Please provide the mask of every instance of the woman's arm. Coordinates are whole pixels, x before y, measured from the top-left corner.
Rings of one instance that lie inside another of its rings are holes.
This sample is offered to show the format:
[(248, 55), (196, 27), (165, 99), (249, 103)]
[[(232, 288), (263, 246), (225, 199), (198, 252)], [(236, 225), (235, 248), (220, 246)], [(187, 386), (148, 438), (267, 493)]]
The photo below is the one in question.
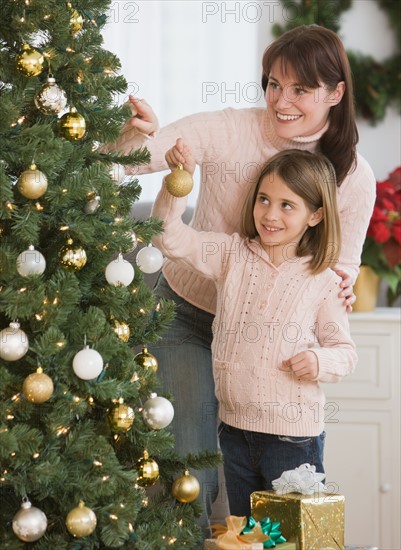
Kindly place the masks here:
[(364, 158), (358, 155), (356, 169), (344, 181), (340, 187), (337, 196), (342, 236), (342, 245), (340, 253), (333, 251), (338, 257), (338, 262), (335, 271), (342, 278), (340, 295), (348, 312), (352, 311), (352, 303), (356, 300), (353, 291), (353, 285), (358, 275), (362, 248), (372, 213), (376, 196), (376, 184), (375, 177), (370, 167)]

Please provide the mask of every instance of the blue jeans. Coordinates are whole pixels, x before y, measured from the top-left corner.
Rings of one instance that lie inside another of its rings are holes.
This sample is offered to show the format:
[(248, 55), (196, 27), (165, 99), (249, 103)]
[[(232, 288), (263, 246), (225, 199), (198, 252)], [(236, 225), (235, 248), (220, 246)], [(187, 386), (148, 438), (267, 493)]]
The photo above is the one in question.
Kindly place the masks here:
[(250, 501), (251, 492), (272, 489), (272, 481), (280, 477), (283, 471), (291, 470), (305, 463), (317, 466), (315, 471), (324, 473), (323, 458), (325, 431), (315, 437), (298, 437), (282, 436), (244, 430), (233, 427), (221, 422), (218, 430), (221, 449), (224, 457), (224, 469), (230, 513), (237, 516), (251, 516)]
[[(149, 346), (149, 350), (157, 358), (159, 366), (157, 373), (162, 391), (174, 395), (174, 418), (169, 427), (175, 437), (175, 449), (179, 454), (196, 453), (203, 450), (217, 452), (217, 403), (214, 392), (214, 385), (212, 369), (211, 348), (212, 334), (211, 327), (214, 316), (190, 304), (173, 292), (161, 274), (154, 290), (157, 296), (176, 301), (176, 316), (169, 328), (156, 345)], [(204, 511), (198, 523), (207, 530), (212, 504), (218, 494), (218, 478), (216, 468), (192, 471), (201, 484), (201, 499)]]

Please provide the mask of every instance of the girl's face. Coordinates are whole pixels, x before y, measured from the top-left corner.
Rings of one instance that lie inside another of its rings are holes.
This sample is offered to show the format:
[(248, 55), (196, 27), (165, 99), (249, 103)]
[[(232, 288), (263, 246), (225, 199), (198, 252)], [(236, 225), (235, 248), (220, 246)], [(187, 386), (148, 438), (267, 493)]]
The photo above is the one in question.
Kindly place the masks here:
[(269, 255), (273, 263), (278, 266), (285, 260), (295, 257), (298, 244), (308, 227), (317, 225), (322, 220), (322, 209), (312, 212), (303, 199), (289, 188), (283, 179), (274, 172), (265, 176), (260, 184), (253, 211), (255, 226), (262, 246)]
[(282, 138), (291, 139), (302, 136), (310, 136), (321, 130), (325, 125), (329, 115), (330, 108), (341, 101), (344, 91), (344, 83), (340, 82), (334, 91), (329, 91), (323, 84), (317, 88), (306, 88), (298, 83), (296, 73), (289, 67), (285, 74), (282, 71), (282, 65), (280, 60), (276, 60), (271, 67), (265, 97), (271, 120), (277, 135)]

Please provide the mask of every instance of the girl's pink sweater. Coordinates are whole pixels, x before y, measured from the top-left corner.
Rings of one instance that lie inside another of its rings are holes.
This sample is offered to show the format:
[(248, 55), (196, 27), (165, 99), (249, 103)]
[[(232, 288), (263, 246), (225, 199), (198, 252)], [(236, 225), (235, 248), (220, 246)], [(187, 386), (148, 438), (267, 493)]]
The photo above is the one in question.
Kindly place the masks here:
[[(265, 162), (278, 151), (291, 148), (316, 150), (321, 136), (327, 128), (313, 136), (288, 140), (277, 137), (270, 123), (267, 110), (258, 108), (238, 109), (227, 108), (221, 111), (197, 114), (186, 117), (161, 129), (154, 139), (147, 139), (134, 128), (127, 128), (113, 148), (124, 153), (137, 149), (145, 143), (151, 154), (150, 165), (128, 168), (127, 173), (136, 174), (167, 170), (164, 154), (175, 142), (178, 137), (182, 137), (192, 149), (197, 163), (201, 168), (201, 185), (191, 225), (195, 229), (221, 231), (229, 234), (238, 231), (241, 208), (248, 190), (257, 179)], [(338, 201), (342, 231), (343, 245), (337, 264), (356, 280), (362, 247), (375, 200), (375, 176), (365, 159), (358, 155), (356, 170), (348, 175), (338, 190)], [(213, 283), (181, 265), (167, 259), (163, 269), (166, 279), (174, 291), (189, 302), (202, 309), (214, 313), (216, 306), (216, 289)]]
[[(217, 289), (217, 305), (213, 328), (213, 368), (216, 396), (219, 402), (219, 415), (223, 421), (238, 428), (267, 433), (296, 436), (316, 436), (324, 429), (325, 399), (318, 382), (336, 382), (353, 371), (357, 361), (354, 344), (350, 337), (348, 319), (342, 300), (338, 298), (340, 278), (330, 269), (313, 276), (308, 269), (309, 258), (292, 258), (275, 267), (267, 254), (256, 240), (243, 239), (236, 233), (199, 232), (183, 223), (181, 217), (186, 205), (186, 198), (178, 199), (169, 194), (164, 185), (153, 206), (152, 214), (164, 220), (164, 233), (154, 238), (154, 243), (167, 257), (181, 268), (188, 269), (203, 277), (207, 277)], [(319, 369), (317, 378), (312, 381), (301, 381), (282, 365), (284, 361), (304, 350), (313, 350), (318, 359)]]

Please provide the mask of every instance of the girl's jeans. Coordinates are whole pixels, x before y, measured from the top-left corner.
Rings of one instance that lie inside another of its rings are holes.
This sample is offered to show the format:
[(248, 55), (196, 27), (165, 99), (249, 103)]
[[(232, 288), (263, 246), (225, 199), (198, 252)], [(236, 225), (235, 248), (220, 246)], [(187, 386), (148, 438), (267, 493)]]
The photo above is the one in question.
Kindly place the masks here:
[(224, 469), (228, 499), (231, 514), (237, 516), (251, 516), (250, 498), (251, 492), (272, 489), (272, 481), (280, 477), (283, 471), (294, 469), (302, 464), (307, 463), (316, 466), (316, 472), (324, 473), (323, 462), (323, 456), (325, 432), (315, 437), (298, 437), (282, 436), (244, 430), (233, 427), (221, 422), (218, 430), (221, 449), (224, 457)]
[[(157, 374), (162, 391), (173, 395), (174, 418), (169, 427), (175, 437), (175, 450), (180, 454), (197, 453), (203, 450), (217, 451), (217, 403), (214, 393), (211, 353), (212, 332), (211, 327), (214, 316), (190, 304), (173, 292), (161, 274), (155, 288), (156, 296), (174, 300), (177, 306), (175, 319), (156, 345), (149, 346), (149, 351), (154, 354), (159, 364)], [(201, 487), (201, 498), (204, 511), (199, 523), (203, 528), (207, 528), (212, 503), (217, 496), (218, 488), (217, 468), (190, 471), (199, 480)]]

